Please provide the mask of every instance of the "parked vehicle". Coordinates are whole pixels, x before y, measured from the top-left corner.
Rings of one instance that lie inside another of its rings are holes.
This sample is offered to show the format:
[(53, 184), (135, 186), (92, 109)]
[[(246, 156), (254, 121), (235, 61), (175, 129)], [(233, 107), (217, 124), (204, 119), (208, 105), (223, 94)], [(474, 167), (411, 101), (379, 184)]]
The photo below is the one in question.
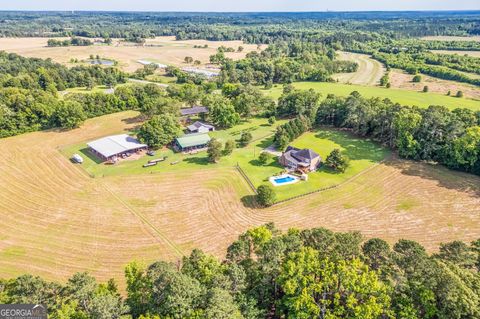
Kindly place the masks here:
[(74, 163), (78, 163), (79, 164), (83, 163), (84, 160), (83, 159), (79, 154), (74, 154), (71, 159)]

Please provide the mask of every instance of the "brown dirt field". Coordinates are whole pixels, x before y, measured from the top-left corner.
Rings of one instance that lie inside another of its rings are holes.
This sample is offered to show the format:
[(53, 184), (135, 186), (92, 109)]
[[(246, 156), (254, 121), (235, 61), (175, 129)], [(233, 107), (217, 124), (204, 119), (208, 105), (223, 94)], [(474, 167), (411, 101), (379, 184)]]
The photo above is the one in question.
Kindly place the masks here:
[(480, 100), (480, 88), (472, 85), (465, 84), (461, 84), (458, 82), (439, 79), (422, 74), (422, 81), (418, 83), (413, 83), (412, 81), (413, 75), (408, 74), (401, 70), (393, 69), (390, 73), (390, 82), (392, 88), (396, 88), (407, 89), (415, 91), (422, 91), (425, 85), (429, 86), (429, 91), (442, 94), (446, 94), (450, 90), (453, 97), (459, 90), (463, 91), (465, 97)]
[[(186, 56), (191, 56), (195, 60), (199, 60), (204, 64), (208, 63), (210, 55), (215, 54), (217, 48), (223, 45), (237, 49), (239, 45), (244, 47), (244, 51), (240, 53), (236, 52), (226, 54), (229, 58), (238, 59), (243, 58), (248, 52), (257, 50), (257, 45), (245, 44), (241, 41), (217, 41), (195, 40), (176, 41), (174, 37), (158, 37), (154, 39), (147, 39), (145, 46), (137, 46), (131, 43), (126, 43), (115, 40), (111, 46), (97, 45), (81, 47), (47, 47), (48, 38), (0, 38), (0, 50), (16, 53), (27, 57), (50, 58), (54, 61), (68, 65), (75, 65), (69, 62), (73, 57), (79, 60), (84, 60), (89, 58), (90, 54), (99, 55), (103, 58), (109, 58), (118, 61), (121, 68), (126, 71), (133, 71), (143, 66), (136, 61), (143, 59), (154, 59), (156, 62), (181, 66), (187, 66), (183, 61)], [(193, 48), (194, 45), (203, 45), (208, 43), (208, 48)]]
[(135, 112), (123, 112), (89, 120), (80, 128), (65, 132), (55, 131), (37, 132), (0, 140), (1, 155), (0, 160), (0, 277), (11, 277), (27, 272), (62, 281), (75, 272), (87, 270), (102, 280), (113, 277), (123, 284), (123, 266), (133, 259), (149, 262), (160, 258), (175, 259), (195, 247), (220, 256), (224, 255), (227, 245), (249, 227), (272, 221), (281, 228), (322, 226), (337, 231), (359, 230), (367, 237), (381, 237), (392, 243), (401, 237), (417, 240), (432, 251), (442, 242), (458, 239), (469, 241), (480, 237), (480, 178), (430, 165), (394, 159), (375, 167), (339, 188), (301, 198), (266, 209), (256, 209), (242, 205), (242, 197), (251, 195), (245, 182), (234, 169), (209, 167), (189, 174), (168, 173), (94, 178), (88, 177), (80, 166), (73, 164), (58, 151), (60, 147), (123, 131), (132, 126), (125, 120), (135, 116)]

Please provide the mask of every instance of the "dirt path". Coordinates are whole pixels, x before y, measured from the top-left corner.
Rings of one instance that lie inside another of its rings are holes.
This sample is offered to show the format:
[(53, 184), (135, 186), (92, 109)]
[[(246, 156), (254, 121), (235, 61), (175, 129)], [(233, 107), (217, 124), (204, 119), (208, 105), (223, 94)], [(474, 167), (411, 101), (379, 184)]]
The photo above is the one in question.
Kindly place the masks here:
[(353, 73), (341, 73), (334, 75), (334, 79), (338, 80), (339, 82), (346, 83), (362, 85), (374, 86), (379, 84), (380, 78), (384, 75), (385, 69), (381, 63), (373, 59), (369, 55), (355, 53), (345, 52), (339, 51), (341, 52), (337, 52), (338, 56), (337, 59), (351, 61), (356, 62), (359, 66), (357, 71)]

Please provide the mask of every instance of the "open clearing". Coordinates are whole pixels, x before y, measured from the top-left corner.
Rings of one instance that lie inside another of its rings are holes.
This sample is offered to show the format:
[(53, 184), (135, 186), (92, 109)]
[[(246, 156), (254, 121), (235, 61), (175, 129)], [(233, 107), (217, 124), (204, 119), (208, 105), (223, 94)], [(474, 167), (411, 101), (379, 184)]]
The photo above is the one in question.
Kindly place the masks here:
[(422, 74), (422, 81), (417, 83), (412, 82), (413, 76), (401, 70), (396, 69), (392, 69), (390, 73), (390, 81), (392, 88), (405, 89), (420, 92), (426, 84), (429, 88), (429, 92), (432, 92), (445, 95), (449, 90), (453, 96), (460, 90), (464, 93), (464, 97), (473, 99), (480, 100), (480, 88), (473, 85), (459, 83), (454, 81), (444, 80), (426, 75)]
[[(257, 50), (257, 45), (245, 44), (241, 41), (220, 41), (192, 40), (176, 41), (174, 37), (158, 37), (154, 39), (147, 39), (145, 45), (141, 46), (116, 40), (110, 46), (104, 45), (97, 45), (77, 47), (72, 46), (68, 47), (47, 47), (48, 38), (0, 38), (0, 49), (5, 51), (19, 54), (27, 57), (50, 58), (55, 61), (64, 64), (72, 66), (76, 64), (69, 63), (71, 59), (86, 60), (91, 55), (98, 55), (103, 58), (112, 59), (119, 63), (119, 67), (126, 71), (133, 71), (143, 66), (137, 60), (147, 60), (169, 65), (184, 66), (188, 66), (184, 62), (185, 56), (191, 56), (194, 60), (198, 60), (205, 64), (209, 63), (209, 56), (216, 53), (216, 49), (221, 46), (232, 47), (236, 49), (240, 46), (244, 47), (244, 52), (238, 52), (226, 53), (226, 56), (235, 59), (243, 58), (248, 52)], [(207, 44), (209, 48), (194, 48), (195, 44), (202, 46)]]
[(385, 69), (381, 63), (373, 59), (368, 55), (355, 53), (345, 52), (339, 51), (341, 52), (337, 52), (337, 59), (355, 62), (358, 64), (358, 71), (351, 73), (340, 73), (333, 76), (334, 79), (342, 83), (346, 83), (364, 85), (374, 86), (379, 84), (380, 78), (384, 75)]
[[(421, 107), (427, 107), (430, 105), (443, 105), (451, 109), (461, 107), (468, 108), (472, 110), (480, 110), (480, 101), (466, 98), (457, 98), (435, 93), (426, 93), (409, 90), (378, 87), (373, 87), (357, 85), (351, 85), (338, 83), (316, 82), (297, 82), (292, 84), (299, 89), (313, 89), (321, 93), (324, 99), (329, 93), (341, 96), (346, 96), (354, 91), (358, 91), (362, 96), (370, 98), (371, 97), (387, 98), (402, 105), (415, 105)], [(277, 99), (282, 93), (282, 86), (277, 85), (264, 92)]]
[[(228, 140), (238, 140), (243, 131), (249, 131), (255, 141), (244, 147), (236, 148), (230, 156), (222, 157), (216, 165), (209, 164), (206, 152), (191, 154), (174, 153), (171, 149), (165, 148), (156, 152), (156, 158), (167, 156), (167, 160), (153, 167), (145, 168), (141, 166), (152, 158), (146, 157), (135, 160), (122, 161), (116, 165), (105, 165), (100, 163), (96, 157), (92, 156), (86, 147), (86, 141), (66, 147), (60, 151), (68, 158), (75, 154), (81, 154), (85, 161), (81, 166), (93, 177), (118, 176), (172, 172), (194, 172), (204, 168), (230, 168), (239, 165), (251, 181), (255, 187), (265, 184), (270, 184), (267, 178), (280, 173), (284, 170), (276, 158), (272, 159), (266, 165), (261, 165), (257, 159), (262, 150), (271, 145), (276, 126), (269, 126), (266, 119), (252, 119), (227, 130), (218, 130), (208, 134), (224, 144)], [(341, 150), (350, 158), (350, 166), (344, 173), (340, 174), (323, 167), (316, 172), (309, 174), (309, 180), (276, 188), (277, 200), (282, 200), (332, 186), (338, 185), (344, 182), (381, 161), (391, 153), (387, 150), (366, 139), (356, 138), (345, 132), (328, 129), (322, 129), (302, 135), (291, 144), (300, 148), (310, 148), (317, 152), (324, 160), (335, 147)], [(275, 125), (280, 125), (286, 121), (278, 121)], [(179, 163), (171, 166), (171, 162)]]
[(439, 54), (449, 54), (466, 55), (474, 57), (480, 57), (480, 51), (470, 51), (444, 50), (431, 50), (431, 52)]
[(480, 36), (434, 36), (427, 36), (420, 39), (425, 40), (429, 40), (448, 41), (480, 41)]
[(55, 130), (31, 133), (0, 140), (0, 214), (0, 277), (12, 277), (26, 272), (52, 279), (64, 280), (74, 272), (87, 270), (102, 280), (112, 277), (122, 279), (124, 265), (135, 258), (147, 262), (162, 258), (174, 259), (196, 247), (218, 255), (223, 255), (228, 244), (240, 233), (253, 226), (272, 221), (282, 228), (324, 226), (336, 231), (360, 230), (366, 237), (378, 236), (392, 242), (400, 238), (416, 239), (431, 251), (437, 248), (439, 243), (459, 239), (466, 241), (478, 238), (480, 234), (480, 178), (430, 165), (400, 160), (394, 158), (376, 166), (338, 188), (304, 197), (265, 209), (256, 209), (244, 204), (252, 194), (245, 182), (233, 167), (207, 165), (197, 170), (183, 171), (179, 169), (149, 174), (114, 175), (92, 178), (80, 167), (71, 163), (59, 150), (65, 146), (111, 134), (122, 132), (135, 126), (135, 112), (123, 112), (88, 120), (81, 128), (65, 132)]

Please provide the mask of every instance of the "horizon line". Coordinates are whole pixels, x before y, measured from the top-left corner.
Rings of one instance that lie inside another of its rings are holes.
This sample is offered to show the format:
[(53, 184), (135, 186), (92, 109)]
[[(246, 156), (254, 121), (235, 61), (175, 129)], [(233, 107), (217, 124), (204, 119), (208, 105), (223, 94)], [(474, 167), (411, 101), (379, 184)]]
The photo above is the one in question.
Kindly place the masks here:
[(147, 10), (98, 10), (76, 9), (48, 9), (44, 10), (30, 9), (0, 9), (0, 12), (43, 12), (47, 13), (62, 12), (91, 12), (108, 13), (112, 12), (135, 13), (223, 13), (227, 14), (234, 13), (379, 13), (383, 12), (394, 13), (411, 12), (432, 13), (459, 12), (457, 13), (466, 12), (476, 12), (480, 13), (480, 8), (476, 9), (464, 9), (460, 10), (450, 9), (437, 9), (395, 10), (390, 10), (386, 9), (378, 10), (353, 10), (349, 11), (337, 10), (311, 11), (190, 11), (168, 10), (163, 11)]

